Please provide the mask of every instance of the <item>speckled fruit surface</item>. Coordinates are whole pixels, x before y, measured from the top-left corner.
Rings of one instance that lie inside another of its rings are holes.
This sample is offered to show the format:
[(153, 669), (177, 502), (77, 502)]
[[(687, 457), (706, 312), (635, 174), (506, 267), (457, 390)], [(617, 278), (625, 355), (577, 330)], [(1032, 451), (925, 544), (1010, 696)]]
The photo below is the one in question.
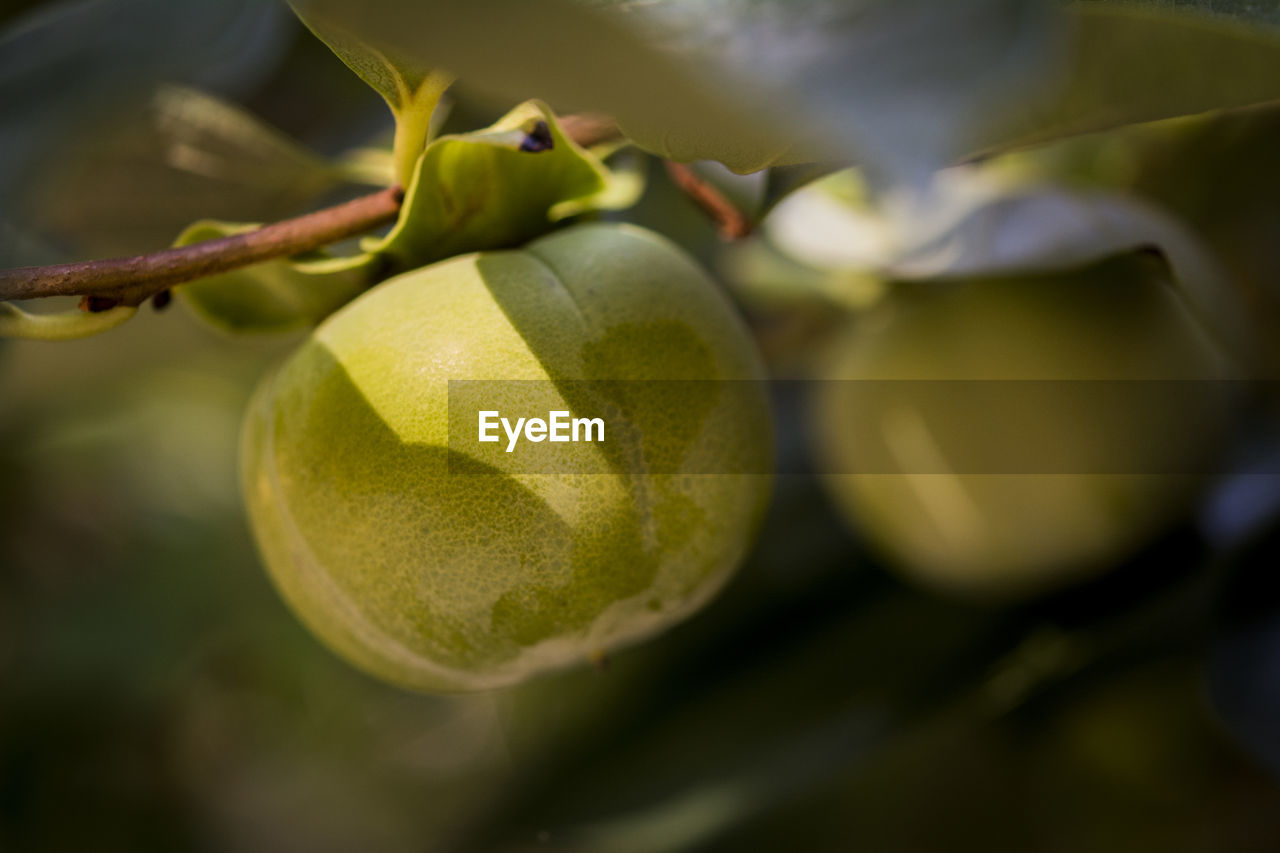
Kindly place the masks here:
[(736, 393), (699, 395), (699, 405), (674, 408), (660, 394), (632, 409), (630, 444), (557, 444), (554, 474), (520, 469), (501, 452), (466, 454), (449, 444), (448, 380), (525, 380), (528, 410), (575, 409), (559, 382), (578, 380), (759, 380), (764, 374), (752, 341), (728, 302), (690, 258), (663, 238), (630, 225), (583, 225), (557, 232), (516, 250), (459, 256), (384, 282), (332, 316), (256, 391), (241, 438), (243, 481), (252, 527), (270, 573), (288, 603), (320, 638), (353, 663), (394, 683), (426, 690), (482, 689), (512, 684), (545, 669), (585, 661), (651, 634), (691, 614), (720, 588), (742, 560), (768, 501), (771, 428), (763, 385), (738, 383)]

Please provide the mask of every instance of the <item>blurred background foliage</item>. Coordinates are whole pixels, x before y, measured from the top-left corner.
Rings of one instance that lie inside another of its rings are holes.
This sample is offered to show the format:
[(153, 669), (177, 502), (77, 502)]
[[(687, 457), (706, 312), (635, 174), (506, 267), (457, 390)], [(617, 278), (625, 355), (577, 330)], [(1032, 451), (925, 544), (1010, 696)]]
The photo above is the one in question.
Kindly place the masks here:
[[(1011, 599), (942, 594), (898, 571), (874, 532), (847, 522), (815, 476), (783, 476), (756, 552), (720, 600), (686, 624), (597, 668), (560, 673), (511, 690), (472, 696), (416, 696), (374, 682), (331, 656), (287, 612), (258, 566), (234, 482), (238, 423), (252, 385), (298, 338), (226, 339), (182, 311), (145, 312), (115, 334), (58, 345), (0, 341), (0, 850), (701, 850), (1268, 851), (1280, 849), (1280, 488), (1272, 395), (1264, 385), (1213, 450), (1231, 473), (1201, 485), (1160, 527), (1063, 588)], [(386, 107), (277, 3), (128, 0), (64, 3), (0, 2), (0, 258), (4, 266), (156, 249), (198, 217), (265, 222), (359, 192), (360, 149), (390, 140)], [(949, 275), (932, 310), (960, 329), (967, 276), (1026, 273), (1026, 255), (973, 235), (996, 233), (1070, 268), (1155, 242), (1181, 278), (1204, 272), (1240, 299), (1269, 370), (1280, 303), (1278, 108), (1260, 107), (1149, 124), (983, 157), (951, 169), (937, 222), (894, 212), (870, 192), (954, 151), (907, 149), (866, 174), (844, 172), (782, 200), (756, 237), (728, 247), (652, 159), (634, 159), (649, 181), (639, 205), (619, 215), (673, 237), (716, 271), (743, 303), (775, 376), (811, 378), (840, 337), (902, 321), (911, 293), (892, 278)], [(927, 134), (909, 58), (881, 70), (892, 119), (856, 139), (862, 152), (894, 151), (894, 140)], [(816, 471), (807, 396), (786, 384), (777, 399), (780, 468)], [(834, 64), (803, 66), (803, 40), (778, 53), (786, 86), (812, 84), (827, 108), (844, 95), (835, 76), (856, 72), (830, 44), (816, 46)], [(522, 98), (466, 79), (453, 91), (445, 129), (482, 127)], [(786, 173), (738, 177), (715, 163), (696, 168), (746, 208), (764, 210)], [(1174, 5), (1275, 24), (1274, 3), (1198, 3)], [(1215, 68), (1125, 42), (1132, 65), (1179, 61), (1203, 76)], [(1034, 17), (1009, 63), (1050, 55)], [(503, 60), (545, 69), (559, 35)], [(967, 98), (999, 95), (962, 77), (950, 83)], [(1045, 252), (1065, 221), (1092, 223)], [(924, 38), (963, 41), (959, 30), (926, 26)], [(965, 246), (968, 267), (936, 246)]]

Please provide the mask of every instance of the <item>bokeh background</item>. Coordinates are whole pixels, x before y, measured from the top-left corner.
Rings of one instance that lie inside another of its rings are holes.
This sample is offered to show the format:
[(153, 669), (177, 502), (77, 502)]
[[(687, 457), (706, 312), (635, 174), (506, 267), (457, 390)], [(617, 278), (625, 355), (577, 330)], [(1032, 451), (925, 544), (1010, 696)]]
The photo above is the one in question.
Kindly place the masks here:
[[(0, 341), (0, 850), (623, 851), (701, 850), (1268, 851), (1280, 849), (1280, 491), (1268, 429), (1239, 428), (1224, 447), (1225, 469), (1154, 536), (1089, 579), (1014, 602), (937, 593), (907, 580), (844, 519), (813, 475), (782, 476), (756, 550), (722, 597), (687, 623), (598, 667), (555, 674), (514, 689), (469, 696), (419, 696), (377, 683), (338, 660), (303, 629), (273, 591), (255, 555), (237, 491), (235, 455), (240, 416), (254, 383), (298, 338), (231, 339), (204, 328), (178, 306), (159, 314), (147, 308), (121, 331), (69, 344)], [(72, 16), (34, 51), (0, 50), (0, 254), (4, 266), (135, 252), (164, 246), (195, 217), (269, 221), (355, 190), (294, 181), (271, 155), (262, 171), (202, 173), (160, 151), (145, 122), (119, 119), (150, 110), (154, 84), (192, 84), (242, 106), (324, 157), (389, 138), (389, 117), (378, 99), (279, 5), (172, 0), (118, 4), (0, 3), (0, 38), (57, 15)], [(778, 295), (777, 279), (803, 275), (760, 247), (727, 247), (654, 159), (635, 157), (648, 188), (628, 218), (662, 231), (696, 254), (738, 293), (777, 376), (802, 376), (822, 344), (880, 292), (874, 283), (849, 284), (843, 304)], [(1207, 222), (1276, 223), (1280, 175), (1267, 143), (1243, 135), (1212, 143), (1253, 166), (1204, 178), (1221, 192), (1194, 198)], [(787, 384), (777, 401), (779, 451), (786, 471), (814, 470), (805, 396)], [(482, 127), (510, 104), (459, 88), (445, 127)], [(1250, 243), (1233, 256), (1253, 272), (1277, 269), (1275, 247)], [(730, 193), (756, 189), (709, 169)]]

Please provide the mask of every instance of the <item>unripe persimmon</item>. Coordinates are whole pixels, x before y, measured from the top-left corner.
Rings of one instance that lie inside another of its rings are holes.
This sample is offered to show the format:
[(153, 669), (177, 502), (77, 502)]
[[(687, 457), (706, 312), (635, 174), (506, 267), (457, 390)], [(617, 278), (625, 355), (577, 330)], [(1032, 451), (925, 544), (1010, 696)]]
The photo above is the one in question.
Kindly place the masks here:
[[(722, 586), (742, 560), (768, 500), (771, 432), (759, 358), (743, 324), (696, 263), (665, 239), (631, 225), (582, 225), (554, 233), (522, 248), (456, 257), (385, 281), (332, 316), (257, 390), (242, 437), (243, 480), (252, 526), (271, 575), (291, 607), (326, 643), (360, 667), (402, 686), (432, 690), (484, 689), (514, 683), (542, 670), (588, 660), (663, 629), (694, 612)], [(449, 427), (450, 380), (484, 381), (524, 413), (579, 409), (573, 382), (698, 379), (697, 405), (677, 407), (662, 394), (630, 400), (625, 430), (599, 443), (542, 444), (544, 467), (532, 471), (500, 444), (463, 445)]]

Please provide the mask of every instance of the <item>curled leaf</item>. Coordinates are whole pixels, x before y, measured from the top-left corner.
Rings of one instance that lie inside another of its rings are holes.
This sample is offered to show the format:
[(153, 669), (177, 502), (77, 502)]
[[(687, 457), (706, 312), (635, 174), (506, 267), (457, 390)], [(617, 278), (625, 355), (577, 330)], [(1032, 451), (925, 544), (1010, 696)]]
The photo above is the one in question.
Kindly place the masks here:
[[(442, 137), (431, 142), (419, 160), (395, 226), (385, 237), (366, 237), (360, 254), (335, 257), (322, 252), (264, 263), (185, 284), (174, 290), (180, 299), (198, 315), (219, 329), (235, 333), (288, 331), (316, 324), (384, 276), (466, 252), (519, 245), (553, 228), (557, 220), (590, 210), (613, 209), (634, 203), (644, 185), (640, 174), (629, 170), (614, 174), (594, 155), (569, 140), (546, 105), (532, 101), (519, 106), (488, 129)], [(250, 230), (258, 226), (205, 220), (189, 226), (174, 244), (180, 246)]]
[(556, 212), (577, 212), (567, 203), (582, 202), (605, 192), (609, 186), (609, 173), (600, 160), (577, 145), (564, 134), (551, 110), (542, 102), (530, 101), (516, 108), (486, 130), (442, 137), (430, 144), (419, 161), (406, 196), (399, 222), (384, 239), (365, 241), (364, 250), (388, 256), (396, 269), (408, 269), (464, 252), (519, 245), (552, 228)]
[(558, 203), (549, 210), (550, 220), (557, 221), (592, 211), (624, 210), (636, 204), (642, 196), (647, 185), (645, 163), (639, 157), (620, 157), (617, 161), (609, 163), (605, 171), (606, 183), (605, 188), (594, 194)]
[(137, 311), (136, 307), (118, 306), (102, 311), (91, 312), (77, 309), (69, 311), (44, 314), (30, 313), (9, 302), (0, 302), (0, 338), (19, 338), (46, 341), (62, 341), (88, 337), (118, 326), (133, 316)]
[[(199, 317), (215, 327), (230, 333), (269, 333), (290, 331), (314, 325), (352, 299), (373, 283), (379, 262), (375, 256), (363, 254), (346, 257), (335, 257), (321, 251), (293, 258), (268, 262), (202, 279), (175, 288), (178, 298)], [(178, 238), (174, 245), (181, 246), (252, 230), (259, 225), (201, 221), (189, 226)]]

